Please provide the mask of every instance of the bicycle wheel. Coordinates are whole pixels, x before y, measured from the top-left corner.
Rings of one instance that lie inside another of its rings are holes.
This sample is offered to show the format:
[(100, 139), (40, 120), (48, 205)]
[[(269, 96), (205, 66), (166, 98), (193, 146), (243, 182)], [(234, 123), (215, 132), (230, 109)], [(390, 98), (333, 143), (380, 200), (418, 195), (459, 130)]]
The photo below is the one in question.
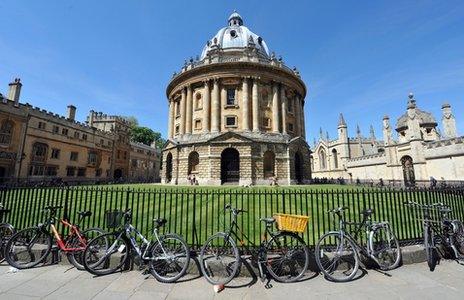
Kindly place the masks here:
[(79, 270), (84, 270), (83, 261), (83, 254), (88, 242), (100, 235), (106, 232), (99, 228), (90, 228), (80, 232), (83, 238), (81, 241), (77, 235), (73, 235), (69, 241), (66, 245), (67, 248), (79, 249), (75, 251), (69, 251), (67, 254), (67, 258), (70, 263)]
[(461, 221), (456, 220), (452, 221), (452, 222), (454, 230), (454, 244), (456, 248), (461, 256), (464, 256), (464, 226)]
[(117, 233), (110, 233), (101, 235), (90, 241), (87, 245), (83, 254), (83, 265), (86, 270), (91, 273), (98, 276), (103, 275), (107, 275), (115, 272), (123, 267), (129, 257), (130, 250), (130, 246), (129, 242), (121, 236), (119, 232)]
[(359, 259), (355, 244), (345, 236), (338, 232), (330, 232), (323, 235), (319, 240), (316, 246), (315, 253), (316, 262), (319, 268), (326, 278), (332, 281), (339, 282), (344, 282), (352, 280), (357, 273), (359, 266)]
[(302, 238), (295, 234), (287, 232), (283, 232), (270, 239), (266, 246), (266, 267), (269, 273), (276, 281), (288, 283), (297, 281), (304, 275), (308, 268), (309, 264), (309, 250)]
[(3, 223), (5, 224), (0, 224), (0, 263), (2, 263), (5, 259), (5, 248), (8, 241), (15, 233), (15, 230), (11, 224)]
[(190, 252), (189, 248), (183, 239), (179, 236), (175, 234), (167, 234), (160, 237), (160, 240), (153, 244), (148, 251), (150, 259), (149, 268), (152, 275), (160, 282), (168, 283), (175, 282), (185, 274), (189, 265), (190, 256)]
[(200, 264), (201, 270), (207, 281), (214, 285), (229, 283), (236, 275), (241, 264), (241, 260), (238, 248), (232, 238), (224, 233), (220, 232), (208, 238), (208, 239), (202, 248), (200, 254)]
[(370, 232), (369, 239), (369, 246), (372, 251), (371, 256), (383, 271), (391, 270), (395, 268), (400, 264), (401, 254), (399, 242), (390, 228), (389, 224), (384, 224), (376, 228)]
[(427, 261), (430, 271), (434, 271), (437, 261), (437, 255), (438, 257), (437, 251), (434, 244), (433, 237), (433, 233), (430, 227), (427, 227), (424, 231), (424, 239), (425, 245), (424, 245), (426, 253), (426, 257)]
[(44, 261), (51, 250), (52, 244), (52, 238), (49, 233), (38, 227), (32, 227), (20, 231), (13, 235), (7, 243), (5, 249), (5, 258), (10, 265), (18, 269), (24, 269), (33, 267)]

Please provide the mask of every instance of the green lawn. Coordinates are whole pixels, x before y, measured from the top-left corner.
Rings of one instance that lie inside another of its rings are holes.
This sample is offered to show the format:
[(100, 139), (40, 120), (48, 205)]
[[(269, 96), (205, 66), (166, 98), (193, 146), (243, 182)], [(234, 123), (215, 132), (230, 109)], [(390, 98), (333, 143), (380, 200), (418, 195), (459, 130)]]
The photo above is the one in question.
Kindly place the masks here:
[(390, 220), (400, 240), (420, 237), (420, 224), (402, 203), (407, 200), (445, 202), (451, 205), (457, 216), (462, 220), (464, 195), (458, 193), (450, 194), (423, 191), (409, 192), (394, 190), (379, 190), (371, 188), (359, 188), (347, 185), (322, 185), (279, 187), (253, 187), (247, 188), (230, 186), (222, 187), (187, 186), (181, 187), (146, 184), (134, 184), (132, 185), (88, 186), (73, 187), (67, 190), (56, 188), (24, 188), (4, 191), (1, 195), (2, 202), (13, 211), (7, 219), (17, 227), (22, 228), (36, 224), (44, 220), (44, 213), (40, 210), (47, 204), (55, 204), (66, 205), (71, 219), (81, 210), (91, 210), (93, 214), (82, 227), (105, 227), (104, 214), (106, 210), (124, 210), (127, 206), (134, 210), (133, 224), (145, 234), (150, 234), (153, 218), (165, 217), (168, 221), (165, 231), (180, 233), (192, 245), (199, 246), (213, 233), (224, 230), (230, 223), (230, 214), (224, 214), (224, 207), (227, 203), (249, 211), (239, 216), (238, 220), (243, 231), (254, 243), (258, 243), (264, 228), (258, 218), (271, 216), (275, 213), (286, 213), (310, 216), (310, 220), (303, 237), (312, 245), (316, 242), (320, 235), (329, 230), (335, 229), (338, 223), (327, 211), (335, 207), (342, 206), (350, 207), (345, 217), (352, 221), (360, 221), (360, 211), (365, 208), (374, 208), (376, 220)]

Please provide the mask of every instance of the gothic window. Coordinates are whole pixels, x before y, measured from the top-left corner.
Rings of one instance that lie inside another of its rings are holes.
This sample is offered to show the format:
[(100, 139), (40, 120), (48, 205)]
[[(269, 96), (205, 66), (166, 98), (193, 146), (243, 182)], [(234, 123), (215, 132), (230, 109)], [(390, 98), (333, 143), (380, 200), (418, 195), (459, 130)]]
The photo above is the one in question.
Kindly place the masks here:
[(10, 144), (12, 136), (13, 130), (13, 122), (8, 120), (4, 120), (0, 128), (0, 144), (8, 146)]
[(235, 105), (235, 89), (227, 89), (227, 105)]
[(194, 151), (190, 153), (188, 159), (188, 174), (194, 173), (198, 172), (199, 159), (199, 155), (198, 152)]
[(327, 157), (325, 152), (322, 148), (319, 152), (319, 164), (320, 170), (326, 170), (327, 167), (326, 162), (326, 157)]
[(62, 131), (62, 135), (63, 135), (67, 136), (69, 131), (67, 128), (63, 128)]
[(88, 164), (95, 165), (97, 162), (97, 153), (93, 151), (90, 151), (88, 154)]
[(36, 143), (33, 145), (32, 152), (32, 156), (31, 160), (37, 162), (45, 162), (46, 158), (47, 151), (48, 147), (46, 144), (40, 143)]
[(263, 172), (264, 178), (269, 178), (274, 176), (275, 168), (275, 154), (271, 151), (266, 151), (263, 156)]
[(311, 171), (315, 170), (314, 169), (314, 160), (313, 155), (310, 155), (310, 161)]
[(332, 151), (332, 155), (333, 159), (334, 169), (338, 169), (338, 154), (336, 149), (333, 149)]

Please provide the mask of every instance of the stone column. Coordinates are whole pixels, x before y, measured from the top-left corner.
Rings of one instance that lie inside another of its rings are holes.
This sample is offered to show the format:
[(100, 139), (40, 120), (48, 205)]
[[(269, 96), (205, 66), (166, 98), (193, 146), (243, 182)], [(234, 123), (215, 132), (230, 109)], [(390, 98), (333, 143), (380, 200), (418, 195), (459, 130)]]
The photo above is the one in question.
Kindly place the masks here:
[(272, 123), (273, 133), (279, 133), (279, 94), (278, 83), (274, 81), (273, 86), (273, 95), (272, 112), (273, 116), (272, 119)]
[(243, 77), (242, 82), (242, 94), (243, 98), (242, 105), (243, 118), (242, 119), (242, 130), (245, 131), (250, 131), (249, 116), (249, 104), (248, 83), (248, 79), (247, 77)]
[(186, 122), (186, 111), (185, 107), (186, 101), (186, 91), (185, 87), (182, 87), (181, 97), (180, 104), (180, 135), (181, 135), (185, 134)]
[(284, 85), (281, 85), (281, 90), (280, 88), (281, 96), (280, 94), (281, 100), (281, 112), (282, 128), (282, 132), (283, 134), (287, 134), (287, 101), (285, 93), (285, 89)]
[(212, 95), (212, 107), (211, 120), (211, 131), (214, 132), (219, 132), (219, 128), (220, 108), (219, 87), (219, 83), (217, 78), (215, 78), (214, 81)]
[(300, 126), (300, 112), (301, 114), (299, 97), (297, 94), (296, 97), (294, 99), (294, 108), (295, 112), (294, 117), (294, 130), (295, 136), (299, 136), (301, 135)]
[(168, 138), (172, 138), (173, 136), (173, 122), (175, 117), (174, 114), (174, 108), (173, 99), (169, 99), (169, 112), (168, 129)]
[(190, 84), (187, 87), (186, 109), (186, 132), (187, 134), (191, 134), (192, 132), (192, 100), (193, 96), (192, 93), (192, 88)]
[(208, 133), (210, 129), (210, 91), (209, 80), (205, 80), (204, 83), (204, 88), (203, 107), (203, 131), (204, 133)]
[(258, 78), (254, 76), (253, 80), (252, 93), (252, 107), (253, 127), (253, 131), (258, 133), (260, 128), (259, 123), (259, 111), (258, 84)]

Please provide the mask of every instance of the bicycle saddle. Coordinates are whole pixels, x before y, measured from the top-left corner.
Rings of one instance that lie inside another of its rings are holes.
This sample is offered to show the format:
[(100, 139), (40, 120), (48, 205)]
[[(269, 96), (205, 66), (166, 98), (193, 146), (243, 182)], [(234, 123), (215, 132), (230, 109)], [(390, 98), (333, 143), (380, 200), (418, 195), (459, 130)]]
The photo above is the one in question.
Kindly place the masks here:
[(0, 214), (3, 213), (8, 213), (12, 210), (8, 209), (5, 208), (1, 207), (0, 207)]
[(63, 208), (63, 206), (58, 205), (56, 206), (50, 205), (43, 208), (46, 210), (57, 210)]
[(374, 210), (370, 208), (368, 209), (363, 210), (362, 209), (361, 214), (367, 217), (368, 216), (372, 215), (374, 212)]
[(273, 218), (261, 218), (260, 220), (261, 222), (265, 222), (267, 224), (271, 224), (275, 222), (276, 220)]
[(164, 226), (167, 222), (167, 220), (163, 218), (158, 218), (160, 219), (155, 219), (153, 220), (155, 224), (155, 227), (158, 228)]
[(79, 214), (78, 215), (83, 218), (85, 217), (89, 217), (93, 214), (92, 213), (91, 211), (81, 211), (77, 213)]

